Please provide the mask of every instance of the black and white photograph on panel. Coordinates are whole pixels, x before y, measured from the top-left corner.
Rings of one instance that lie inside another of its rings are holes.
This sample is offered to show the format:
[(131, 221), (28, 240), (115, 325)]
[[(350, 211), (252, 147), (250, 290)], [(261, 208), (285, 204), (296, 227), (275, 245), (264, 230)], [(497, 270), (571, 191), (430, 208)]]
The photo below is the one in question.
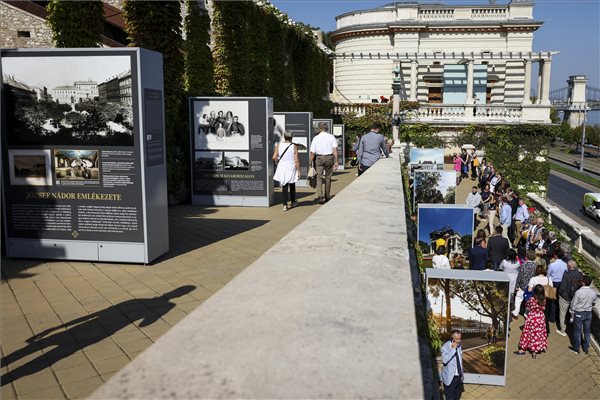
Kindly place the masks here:
[(223, 171), (223, 152), (203, 151), (195, 151), (195, 171)]
[(193, 103), (194, 120), (195, 150), (249, 150), (249, 106), (247, 101), (205, 100), (195, 100)]
[(297, 145), (298, 153), (307, 153), (308, 149), (308, 138), (306, 137), (293, 137), (292, 139), (292, 143), (294, 143)]
[(313, 119), (313, 137), (317, 135), (321, 132), (319, 125), (321, 123), (325, 123), (327, 128), (326, 129), (327, 132), (333, 134), (332, 130), (333, 120), (331, 119)]
[[(451, 330), (456, 329), (461, 331), (462, 364), (465, 383), (475, 383), (504, 385), (506, 372), (507, 344), (509, 321), (509, 307), (510, 301), (508, 276), (501, 272), (488, 272), (461, 270), (443, 270), (427, 268), (427, 294), (430, 311), (429, 328), (438, 332), (443, 342), (451, 340)], [(443, 367), (442, 354), (438, 351), (435, 355), (439, 372)], [(516, 324), (513, 328), (514, 334), (520, 334)]]
[(286, 115), (278, 114), (273, 117), (273, 148), (278, 144), (283, 141), (284, 137), (284, 133), (286, 129)]
[(10, 173), (10, 185), (52, 186), (50, 150), (34, 149), (10, 149), (8, 153)]
[(36, 56), (34, 57), (2, 57), (2, 79), (6, 110), (8, 139), (8, 145), (53, 145), (72, 146), (77, 145), (134, 146), (134, 118), (132, 110), (132, 86), (131, 63), (130, 56)]
[(250, 166), (249, 159), (250, 157), (249, 152), (224, 152), (224, 170), (231, 170), (248, 171)]
[(56, 180), (99, 180), (100, 176), (99, 171), (99, 167), (98, 150), (67, 150), (59, 149), (54, 151), (55, 169)]

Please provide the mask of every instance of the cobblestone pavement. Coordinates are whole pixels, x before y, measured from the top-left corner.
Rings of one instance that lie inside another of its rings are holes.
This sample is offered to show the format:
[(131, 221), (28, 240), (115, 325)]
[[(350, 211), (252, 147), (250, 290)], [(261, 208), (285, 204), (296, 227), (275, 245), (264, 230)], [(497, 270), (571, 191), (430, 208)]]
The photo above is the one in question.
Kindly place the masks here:
[[(2, 259), (2, 332), (1, 349), (3, 361), (0, 371), (2, 375), (1, 399), (73, 399), (86, 397), (179, 321), (232, 279), (319, 207), (312, 204), (315, 197), (311, 188), (299, 188), (299, 207), (283, 213), (280, 205), (264, 208), (178, 206), (170, 208), (171, 252), (149, 266), (125, 264)], [(334, 195), (355, 179), (355, 168), (335, 173), (332, 189)]]
[[(551, 332), (549, 339), (549, 347), (546, 353), (539, 355), (534, 359), (529, 356), (518, 356), (512, 353), (517, 350), (521, 331), (517, 328), (524, 323), (522, 315), (518, 321), (513, 321), (508, 343), (508, 362), (506, 386), (475, 385), (471, 384), (465, 385), (465, 391), (462, 398), (466, 400), (478, 399), (600, 399), (600, 357), (592, 347), (588, 355), (571, 353), (568, 348), (570, 344), (569, 339), (555, 334), (556, 324), (550, 324)], [(456, 195), (457, 203), (464, 204), (474, 182), (469, 179), (462, 181), (457, 190)]]

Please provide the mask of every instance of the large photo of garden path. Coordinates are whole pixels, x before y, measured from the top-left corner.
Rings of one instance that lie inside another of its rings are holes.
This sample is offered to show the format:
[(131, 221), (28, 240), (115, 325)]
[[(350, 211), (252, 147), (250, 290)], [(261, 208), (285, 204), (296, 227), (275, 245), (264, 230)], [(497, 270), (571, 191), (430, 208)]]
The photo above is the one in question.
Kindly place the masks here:
[[(449, 340), (451, 329), (460, 329), (462, 333), (463, 367), (465, 373), (488, 375), (505, 375), (506, 346), (508, 315), (508, 282), (456, 279), (446, 279), (428, 278), (428, 298), (432, 311), (433, 329), (437, 329), (440, 333), (443, 341)], [(440, 372), (443, 364), (439, 354), (436, 361)]]
[(130, 56), (20, 56), (2, 58), (2, 79), (9, 145), (50, 145), (73, 146), (77, 145), (126, 146), (134, 146), (134, 120), (132, 106), (133, 83)]

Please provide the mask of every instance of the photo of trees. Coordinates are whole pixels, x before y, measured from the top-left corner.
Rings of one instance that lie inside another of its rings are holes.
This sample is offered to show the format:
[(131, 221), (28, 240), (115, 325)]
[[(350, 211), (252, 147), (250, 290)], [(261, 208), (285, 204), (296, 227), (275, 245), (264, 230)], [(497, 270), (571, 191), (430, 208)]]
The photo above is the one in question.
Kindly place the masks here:
[[(428, 278), (428, 298), (432, 312), (433, 325), (441, 334), (443, 341), (448, 340), (451, 329), (460, 329), (462, 333), (463, 365), (465, 373), (492, 375), (504, 375), (507, 331), (508, 321), (509, 283), (496, 281)], [(438, 355), (438, 365), (441, 371), (441, 356)]]
[(414, 200), (415, 204), (425, 203), (428, 204), (455, 204), (456, 174), (454, 171), (422, 171), (416, 170), (414, 173)]

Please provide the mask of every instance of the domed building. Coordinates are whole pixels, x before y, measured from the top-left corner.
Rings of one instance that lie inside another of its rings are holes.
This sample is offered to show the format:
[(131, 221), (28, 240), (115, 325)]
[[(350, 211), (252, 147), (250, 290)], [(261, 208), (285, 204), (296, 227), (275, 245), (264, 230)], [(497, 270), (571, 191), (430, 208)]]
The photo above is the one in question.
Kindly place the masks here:
[[(514, 0), (506, 4), (451, 5), (411, 2), (395, 2), (377, 8), (353, 11), (337, 17), (337, 29), (330, 34), (335, 47), (333, 102), (341, 104), (354, 104), (374, 103), (391, 98), (394, 72), (400, 85), (396, 95), (402, 100), (419, 101), (420, 108), (410, 119), (444, 125), (466, 125), (474, 123), (550, 123), (550, 80), (552, 56), (558, 53), (549, 51), (534, 52), (532, 48), (534, 33), (544, 23), (533, 18), (533, 1)], [(539, 66), (537, 75), (532, 81), (532, 66), (536, 62)], [(531, 96), (533, 90), (537, 97), (532, 105)]]

